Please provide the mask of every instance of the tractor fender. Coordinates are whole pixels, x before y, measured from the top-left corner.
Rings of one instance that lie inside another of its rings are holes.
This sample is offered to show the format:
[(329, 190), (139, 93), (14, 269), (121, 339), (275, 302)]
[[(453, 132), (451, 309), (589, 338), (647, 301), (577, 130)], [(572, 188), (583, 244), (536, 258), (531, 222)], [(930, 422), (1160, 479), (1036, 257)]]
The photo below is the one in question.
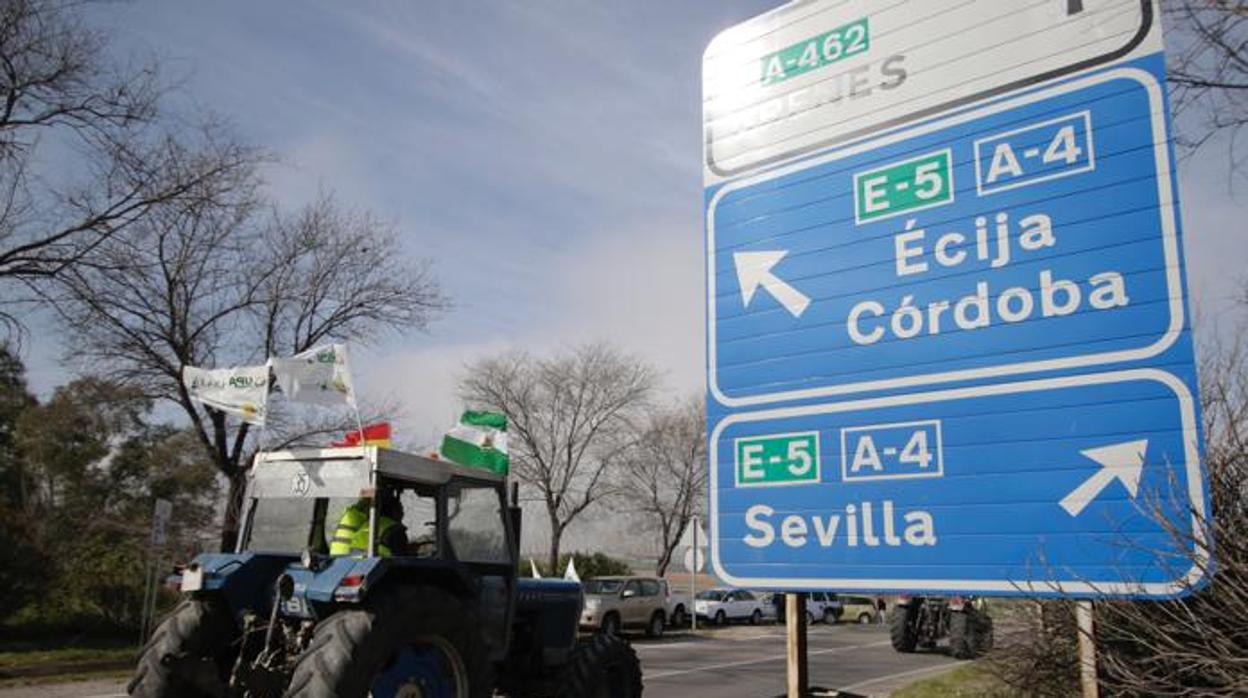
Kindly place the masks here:
[[(216, 596), (222, 599), (237, 622), (245, 610), (266, 615), (271, 605), (275, 580), (297, 557), (290, 555), (259, 554), (250, 552), (238, 553), (207, 553), (197, 556), (182, 574), (183, 589), (198, 597)], [(198, 577), (198, 583), (188, 590), (188, 580)]]

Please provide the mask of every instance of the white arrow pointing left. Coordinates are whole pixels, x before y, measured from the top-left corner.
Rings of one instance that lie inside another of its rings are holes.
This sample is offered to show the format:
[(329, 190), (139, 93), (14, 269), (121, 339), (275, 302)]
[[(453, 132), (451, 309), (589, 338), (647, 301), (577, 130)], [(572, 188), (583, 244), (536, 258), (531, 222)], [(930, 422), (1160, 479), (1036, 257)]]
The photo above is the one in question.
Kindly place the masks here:
[(810, 299), (787, 283), (775, 276), (771, 269), (787, 255), (789, 251), (734, 252), (734, 261), (736, 268), (744, 305), (748, 307), (757, 289), (762, 286), (789, 312), (795, 317), (800, 317), (810, 303)]
[(1082, 455), (1100, 464), (1102, 468), (1061, 500), (1060, 505), (1072, 516), (1078, 516), (1091, 501), (1116, 479), (1122, 483), (1132, 497), (1137, 495), (1147, 448), (1148, 440), (1137, 440), (1081, 451)]

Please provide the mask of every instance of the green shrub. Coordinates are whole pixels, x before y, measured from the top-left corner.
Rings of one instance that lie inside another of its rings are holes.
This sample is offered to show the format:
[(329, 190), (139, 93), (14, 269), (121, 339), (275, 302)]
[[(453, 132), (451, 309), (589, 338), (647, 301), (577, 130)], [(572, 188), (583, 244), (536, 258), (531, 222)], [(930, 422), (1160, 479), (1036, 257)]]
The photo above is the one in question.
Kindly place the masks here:
[[(562, 578), (567, 568), (569, 559), (575, 559), (574, 563), (578, 576), (582, 579), (600, 576), (629, 575), (633, 573), (628, 564), (619, 559), (613, 558), (601, 552), (588, 553), (577, 552), (561, 554), (556, 571), (549, 570), (545, 564), (538, 562), (537, 566), (540, 574), (544, 577), (555, 577)], [(518, 564), (518, 572), (521, 577), (532, 577), (530, 558), (522, 558)]]

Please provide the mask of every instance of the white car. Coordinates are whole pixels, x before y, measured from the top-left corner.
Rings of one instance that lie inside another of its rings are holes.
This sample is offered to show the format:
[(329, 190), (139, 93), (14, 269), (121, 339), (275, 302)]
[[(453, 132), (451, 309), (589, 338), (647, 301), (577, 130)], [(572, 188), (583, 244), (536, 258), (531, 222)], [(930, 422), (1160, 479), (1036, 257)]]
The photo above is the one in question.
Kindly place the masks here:
[(663, 588), (666, 599), (665, 605), (668, 616), (668, 626), (673, 627), (683, 627), (688, 625), (692, 611), (688, 595), (675, 591), (666, 579), (661, 579), (660, 582)]
[(763, 601), (751, 592), (744, 590), (736, 590), (724, 588), (715, 588), (698, 593), (694, 603), (697, 616), (718, 625), (724, 625), (733, 620), (746, 620), (753, 624), (757, 624), (762, 621), (766, 613)]
[[(843, 606), (841, 601), (836, 593), (826, 592), (808, 592), (806, 606), (806, 625), (821, 621), (830, 625), (835, 623), (841, 615)], [(765, 600), (765, 604), (771, 607), (771, 616), (781, 623), (785, 623), (785, 593), (773, 593)]]

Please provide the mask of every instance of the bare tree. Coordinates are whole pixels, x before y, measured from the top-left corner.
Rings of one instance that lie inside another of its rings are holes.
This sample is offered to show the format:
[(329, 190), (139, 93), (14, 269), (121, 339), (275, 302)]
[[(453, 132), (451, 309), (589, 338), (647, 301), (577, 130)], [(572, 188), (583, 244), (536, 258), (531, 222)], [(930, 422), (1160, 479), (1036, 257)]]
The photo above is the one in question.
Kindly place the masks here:
[(499, 411), (507, 415), (511, 467), (521, 481), (537, 490), (546, 509), (551, 530), (547, 569), (554, 569), (558, 562), (561, 538), (569, 524), (595, 504), (617, 491), (613, 471), (623, 460), (630, 438), (656, 384), (655, 370), (641, 360), (603, 344), (589, 344), (542, 359), (517, 350), (469, 364), (459, 386), (462, 400), (472, 407)]
[(1248, 5), (1242, 0), (1164, 0), (1162, 5), (1170, 36), (1168, 40), (1168, 77), (1175, 114), (1180, 116), (1178, 143), (1193, 151), (1219, 135), (1228, 135), (1233, 168), (1242, 166), (1242, 157), (1238, 142), (1239, 133), (1248, 122)]
[[(107, 37), (82, 25), (74, 3), (57, 0), (8, 0), (0, 5), (0, 280), (37, 284), (91, 258), (99, 245), (149, 214), (154, 207), (193, 195), (208, 179), (225, 175), (240, 162), (219, 149), (212, 154), (212, 167), (201, 161), (191, 168), (180, 149), (185, 139), (160, 132), (155, 125), (161, 88), (153, 64), (119, 65), (106, 62)], [(21, 326), (12, 313), (0, 306), (0, 321), (11, 331)], [(8, 303), (16, 302), (14, 294), (6, 294)]]
[(702, 511), (708, 472), (706, 460), (706, 426), (705, 401), (699, 396), (692, 396), (650, 414), (626, 453), (625, 466), (619, 476), (620, 506), (622, 510), (640, 515), (655, 532), (660, 552), (656, 562), (656, 574), (664, 576), (682, 535), (694, 516)]
[[(249, 425), (192, 401), (180, 379), (183, 366), (218, 366), (259, 363), (272, 353), (294, 354), (331, 339), (368, 343), (384, 331), (420, 328), (446, 304), (425, 262), (411, 262), (401, 252), (394, 229), (366, 214), (343, 210), (326, 196), (292, 216), (264, 216), (253, 159), (245, 166), (230, 170), (230, 177), (214, 177), (192, 191), (195, 195), (157, 207), (125, 236), (111, 238), (98, 245), (96, 264), (72, 266), (59, 277), (57, 305), (74, 340), (72, 355), (91, 364), (95, 371), (177, 404), (186, 414), (199, 441), (230, 486), (221, 544), (228, 548), (236, 538), (244, 480), (251, 461), (248, 449)], [(291, 426), (286, 424), (279, 439), (291, 441)]]
[(1225, 342), (1213, 336), (1205, 346), (1201, 370), (1201, 396), (1206, 442), (1206, 466), (1210, 482), (1211, 512), (1198, 518), (1198, 525), (1207, 535), (1195, 535), (1173, 522), (1162, 512), (1169, 507), (1151, 506), (1153, 518), (1166, 529), (1175, 549), (1190, 551), (1172, 565), (1176, 574), (1195, 566), (1208, 583), (1181, 600), (1153, 603), (1112, 602), (1098, 605), (1098, 645), (1103, 669), (1101, 681), (1111, 695), (1248, 696), (1248, 542), (1242, 534), (1248, 524), (1248, 353), (1245, 349), (1245, 334), (1241, 331)]
[[(1224, 342), (1212, 333), (1203, 348), (1200, 371), (1206, 466), (1210, 480), (1211, 512), (1195, 515), (1196, 533), (1174, 519), (1175, 501), (1187, 501), (1178, 482), (1173, 493), (1142, 503), (1142, 513), (1157, 523), (1166, 534), (1167, 544), (1148, 549), (1158, 565), (1179, 579), (1194, 567), (1205, 586), (1184, 589), (1190, 595), (1174, 601), (1101, 601), (1096, 604), (1096, 637), (1102, 694), (1116, 696), (1248, 696), (1248, 541), (1242, 534), (1248, 523), (1248, 354), (1242, 330)], [(1027, 630), (1009, 634), (998, 644), (993, 665), (1004, 681), (1025, 694), (1064, 695), (1076, 690), (1078, 671), (1073, 601), (1057, 600), (1037, 603), (1006, 624)], [(1140, 545), (1124, 534), (1123, 545), (1138, 550)]]

